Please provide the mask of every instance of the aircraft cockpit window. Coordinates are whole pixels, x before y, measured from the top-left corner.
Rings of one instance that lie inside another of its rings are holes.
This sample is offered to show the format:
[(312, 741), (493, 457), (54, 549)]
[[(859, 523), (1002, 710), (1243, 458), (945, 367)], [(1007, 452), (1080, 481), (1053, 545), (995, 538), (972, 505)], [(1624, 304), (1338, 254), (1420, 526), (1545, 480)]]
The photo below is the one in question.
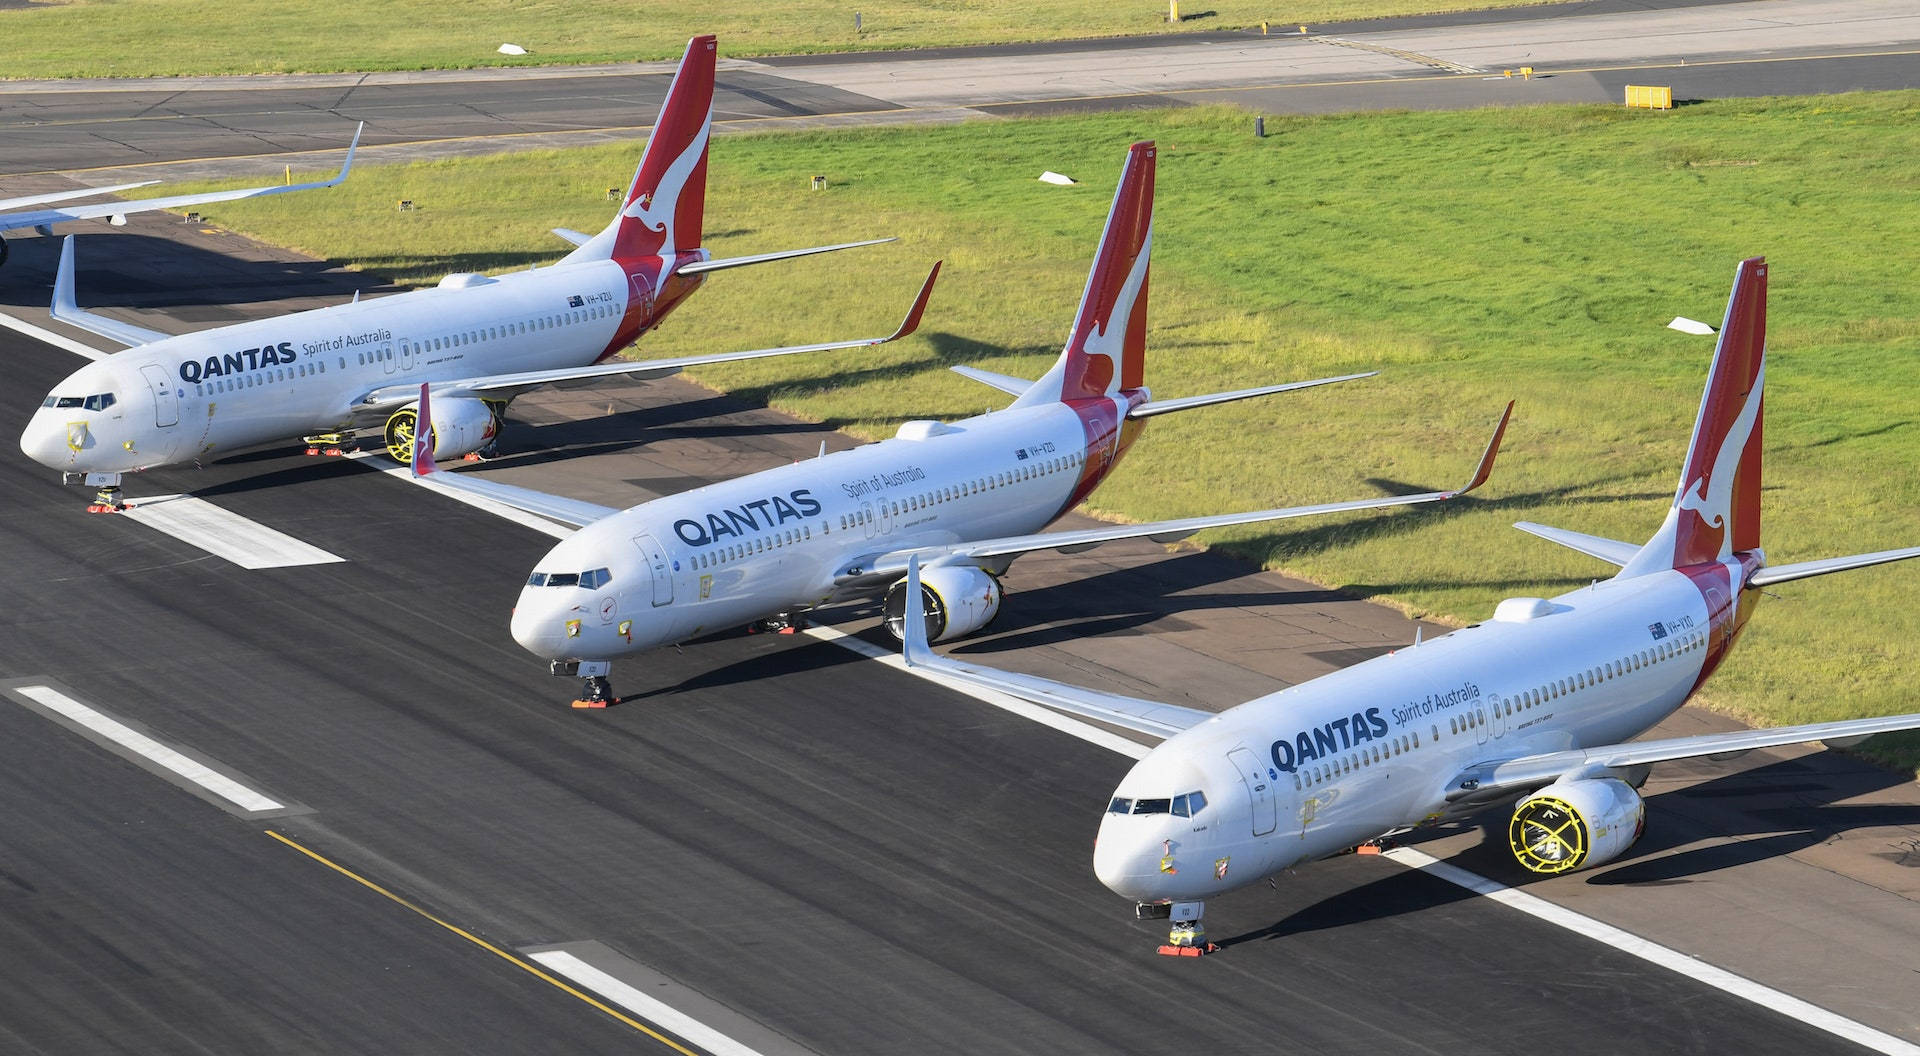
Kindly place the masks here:
[(1155, 814), (1165, 814), (1170, 813), (1172, 800), (1168, 798), (1143, 798), (1135, 801), (1132, 813), (1136, 815)]
[(115, 397), (112, 393), (104, 393), (85, 397), (84, 409), (95, 411), (101, 411), (111, 407), (116, 402)]
[(579, 577), (579, 586), (588, 589), (597, 589), (609, 583), (611, 578), (609, 569), (603, 568), (581, 573)]
[(546, 573), (536, 571), (531, 574), (527, 582), (527, 586), (538, 587), (546, 585), (547, 577)]
[(550, 587), (575, 586), (579, 584), (580, 573), (553, 573), (548, 576), (546, 585)]
[(1196, 816), (1206, 807), (1206, 800), (1202, 792), (1195, 791), (1175, 797), (1173, 801), (1172, 812), (1175, 816), (1186, 817)]
[(57, 397), (49, 396), (42, 405), (63, 408), (78, 408), (83, 406), (86, 398), (77, 396), (63, 396)]
[(1117, 797), (1111, 800), (1108, 813), (1113, 814), (1125, 814), (1130, 813), (1132, 802), (1129, 798)]

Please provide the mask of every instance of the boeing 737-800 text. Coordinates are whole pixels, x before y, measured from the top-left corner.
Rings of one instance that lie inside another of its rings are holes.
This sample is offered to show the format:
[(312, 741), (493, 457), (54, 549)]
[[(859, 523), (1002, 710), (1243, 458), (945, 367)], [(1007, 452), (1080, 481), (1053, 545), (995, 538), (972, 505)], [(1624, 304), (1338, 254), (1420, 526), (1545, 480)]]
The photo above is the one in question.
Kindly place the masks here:
[(1642, 831), (1645, 807), (1637, 789), (1657, 762), (1920, 727), (1920, 714), (1628, 743), (1678, 709), (1722, 662), (1766, 586), (1920, 556), (1918, 547), (1787, 565), (1769, 565), (1760, 545), (1761, 449), (1767, 267), (1758, 257), (1741, 263), (1677, 492), (1663, 525), (1643, 546), (1522, 522), (1525, 530), (1621, 568), (1613, 578), (1556, 598), (1507, 598), (1486, 622), (1215, 713), (1002, 672), (936, 655), (911, 611), (906, 662), (950, 678), (1163, 738), (1120, 782), (1100, 826), (1092, 864), (1103, 884), (1136, 902), (1139, 915), (1173, 920), (1168, 953), (1208, 949), (1200, 922), (1205, 899), (1409, 828), (1464, 817), (1517, 798), (1506, 835), (1522, 867), (1548, 875), (1606, 862), (1631, 847)]
[(715, 270), (870, 244), (861, 242), (717, 260), (700, 247), (715, 65), (715, 37), (694, 37), (676, 75), (622, 205), (612, 222), (595, 237), (561, 232), (578, 246), (554, 266), (495, 276), (456, 273), (430, 289), (172, 337), (80, 310), (74, 303), (72, 242), (62, 250), (52, 316), (134, 347), (84, 366), (52, 389), (24, 431), (21, 446), (35, 460), (102, 489), (92, 510), (118, 509), (122, 474), (322, 433), (313, 440), (337, 444), (357, 423), (384, 420), (385, 446), (401, 462), (411, 458), (417, 386), (430, 381), (442, 397), (434, 454), (445, 458), (478, 451), (494, 442), (512, 398), (544, 384), (589, 378), (666, 376), (692, 365), (883, 343), (912, 332), (934, 279), (930, 275), (903, 327), (889, 337), (644, 361), (613, 360), (687, 297)]
[[(555, 674), (580, 674), (587, 681), (576, 706), (601, 707), (612, 698), (606, 677), (612, 659), (766, 618), (786, 619), (827, 601), (887, 592), (886, 611), (901, 613), (907, 561), (915, 556), (929, 566), (922, 585), (935, 639), (971, 634), (993, 618), (1003, 601), (999, 577), (1019, 555), (1045, 549), (1081, 550), (1112, 540), (1144, 537), (1167, 542), (1210, 528), (1314, 514), (1431, 502), (1457, 495), (1484, 482), (1500, 438), (1497, 431), (1469, 485), (1454, 491), (1044, 534), (1039, 531), (1077, 504), (1108, 475), (1151, 416), (1364, 376), (1354, 375), (1170, 400), (1153, 400), (1144, 384), (1147, 284), (1152, 233), (1153, 144), (1133, 145), (1066, 346), (1051, 370), (1035, 383), (971, 370), (970, 376), (1018, 394), (1006, 409), (957, 422), (909, 421), (891, 440), (780, 467), (618, 511), (458, 474), (435, 474), (433, 478), (581, 528), (537, 563), (512, 616), (511, 633), (525, 648), (554, 662)], [(438, 423), (438, 404), (422, 387), (422, 422)], [(415, 461), (416, 476), (433, 471), (424, 455)]]
[[(355, 133), (340, 171), (333, 177), (320, 181), (178, 195), (149, 199), (86, 204), (26, 210), (25, 206), (45, 206), (78, 198), (109, 194), (151, 185), (160, 181), (145, 181), (121, 185), (65, 191), (0, 201), (0, 210), (0, 232), (33, 228), (43, 235), (51, 236), (53, 225), (76, 220), (106, 218), (114, 226), (124, 225), (126, 215), (146, 211), (180, 208), (331, 187), (347, 179), (364, 122)], [(0, 267), (5, 264), (10, 252), (4, 239), (0, 237)]]

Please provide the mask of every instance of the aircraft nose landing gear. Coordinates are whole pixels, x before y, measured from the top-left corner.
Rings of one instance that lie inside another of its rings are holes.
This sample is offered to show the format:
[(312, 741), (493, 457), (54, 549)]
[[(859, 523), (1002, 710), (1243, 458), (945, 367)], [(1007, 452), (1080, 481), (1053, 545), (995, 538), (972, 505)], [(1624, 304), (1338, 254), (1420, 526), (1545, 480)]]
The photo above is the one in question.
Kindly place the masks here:
[(1168, 942), (1158, 948), (1157, 953), (1163, 956), (1184, 956), (1195, 957), (1217, 952), (1220, 947), (1206, 940), (1205, 929), (1201, 919), (1204, 909), (1204, 902), (1175, 902), (1165, 907), (1171, 923)]
[(117, 473), (62, 473), (62, 484), (82, 483), (96, 487), (94, 499), (87, 507), (87, 513), (116, 513), (127, 509), (120, 486), (122, 474)]
[(608, 676), (610, 669), (610, 661), (566, 661), (556, 660), (550, 662), (550, 674), (565, 677), (580, 676), (583, 680), (580, 694), (570, 705), (576, 709), (602, 709), (619, 702), (612, 692)]

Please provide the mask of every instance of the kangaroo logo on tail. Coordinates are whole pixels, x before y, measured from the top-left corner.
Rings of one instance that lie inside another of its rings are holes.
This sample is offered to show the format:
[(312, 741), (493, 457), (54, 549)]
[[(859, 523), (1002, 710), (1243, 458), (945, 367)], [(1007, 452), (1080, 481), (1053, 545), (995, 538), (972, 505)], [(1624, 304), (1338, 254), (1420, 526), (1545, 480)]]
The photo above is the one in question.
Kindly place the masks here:
[(706, 35), (693, 38), (670, 87), (659, 118), (651, 134), (621, 212), (613, 254), (618, 259), (656, 257), (672, 262), (680, 250), (699, 248), (701, 243), (712, 99), (715, 80), (717, 37)]
[(1765, 258), (1751, 258), (1740, 264), (1677, 491), (1668, 516), (1660, 530), (1619, 574), (1626, 577), (1667, 568), (1682, 568), (1722, 561), (1734, 554), (1759, 549), (1767, 280)]

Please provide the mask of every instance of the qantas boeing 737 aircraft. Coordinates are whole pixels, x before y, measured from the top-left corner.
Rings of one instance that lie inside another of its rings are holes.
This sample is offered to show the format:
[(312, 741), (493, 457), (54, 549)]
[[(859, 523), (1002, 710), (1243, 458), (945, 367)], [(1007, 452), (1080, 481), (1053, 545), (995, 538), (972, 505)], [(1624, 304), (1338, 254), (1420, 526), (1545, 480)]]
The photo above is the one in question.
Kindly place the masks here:
[(910, 666), (1164, 739), (1117, 786), (1100, 826), (1092, 865), (1102, 883), (1135, 902), (1140, 918), (1172, 918), (1169, 954), (1209, 950), (1200, 922), (1205, 900), (1297, 866), (1418, 826), (1457, 819), (1517, 798), (1507, 833), (1511, 850), (1524, 869), (1550, 875), (1610, 861), (1636, 842), (1645, 820), (1639, 788), (1654, 763), (1815, 740), (1852, 741), (1874, 733), (1920, 727), (1920, 714), (1627, 743), (1677, 710), (1725, 658), (1765, 586), (1920, 556), (1919, 547), (1785, 565), (1769, 565), (1760, 547), (1761, 449), (1767, 267), (1758, 257), (1741, 263), (1676, 494), (1664, 523), (1644, 546), (1523, 522), (1517, 527), (1621, 568), (1613, 578), (1556, 598), (1507, 598), (1486, 622), (1215, 713), (1011, 674), (935, 655), (911, 585), (905, 653)]
[[(51, 236), (53, 225), (74, 220), (106, 218), (115, 226), (124, 225), (126, 214), (194, 206), (336, 186), (347, 178), (360, 135), (364, 128), (363, 122), (356, 131), (340, 171), (335, 176), (323, 181), (199, 193), (133, 201), (121, 201), (25, 210), (25, 206), (44, 206), (77, 198), (109, 194), (151, 185), (160, 181), (145, 181), (123, 185), (67, 191), (12, 199), (0, 200), (0, 210), (22, 210), (13, 212), (0, 212), (0, 233), (34, 227), (43, 235)], [(5, 239), (0, 237), (0, 266), (4, 266), (9, 254)]]
[(72, 237), (62, 251), (52, 316), (133, 347), (83, 367), (54, 387), (24, 430), (20, 446), (34, 460), (101, 489), (91, 511), (118, 510), (122, 474), (298, 438), (338, 446), (357, 424), (385, 419), (385, 446), (402, 463), (411, 457), (417, 386), (429, 380), (441, 396), (434, 455), (452, 458), (493, 444), (511, 399), (542, 385), (591, 377), (664, 377), (692, 365), (884, 343), (915, 328), (934, 279), (930, 275), (903, 327), (889, 337), (645, 361), (612, 360), (694, 291), (711, 271), (871, 244), (861, 242), (717, 260), (700, 247), (715, 65), (715, 37), (692, 39), (620, 210), (609, 226), (593, 237), (562, 231), (578, 247), (554, 266), (495, 276), (451, 274), (435, 288), (172, 337), (81, 310), (74, 303)]
[[(1082, 500), (1111, 471), (1151, 416), (1349, 379), (1355, 375), (1158, 401), (1144, 387), (1147, 286), (1152, 233), (1153, 144), (1132, 146), (1067, 344), (1051, 370), (1035, 383), (974, 370), (967, 374), (1017, 395), (1009, 408), (957, 422), (909, 421), (893, 439), (648, 502), (622, 512), (455, 473), (429, 478), (579, 527), (536, 565), (512, 616), (511, 633), (526, 649), (553, 661), (553, 672), (586, 678), (577, 707), (604, 707), (612, 697), (606, 676), (612, 659), (766, 618), (784, 619), (831, 600), (887, 593), (886, 611), (898, 616), (909, 557), (928, 565), (921, 587), (936, 640), (963, 636), (988, 624), (1003, 601), (999, 576), (1021, 554), (1048, 549), (1078, 551), (1113, 540), (1145, 537), (1166, 543), (1209, 528), (1317, 514), (1431, 502), (1463, 493), (1485, 481), (1500, 438), (1497, 430), (1469, 484), (1458, 490), (1039, 535), (1039, 531)], [(421, 387), (421, 426), (438, 428), (438, 400)], [(413, 468), (422, 478), (434, 469), (423, 446)]]

